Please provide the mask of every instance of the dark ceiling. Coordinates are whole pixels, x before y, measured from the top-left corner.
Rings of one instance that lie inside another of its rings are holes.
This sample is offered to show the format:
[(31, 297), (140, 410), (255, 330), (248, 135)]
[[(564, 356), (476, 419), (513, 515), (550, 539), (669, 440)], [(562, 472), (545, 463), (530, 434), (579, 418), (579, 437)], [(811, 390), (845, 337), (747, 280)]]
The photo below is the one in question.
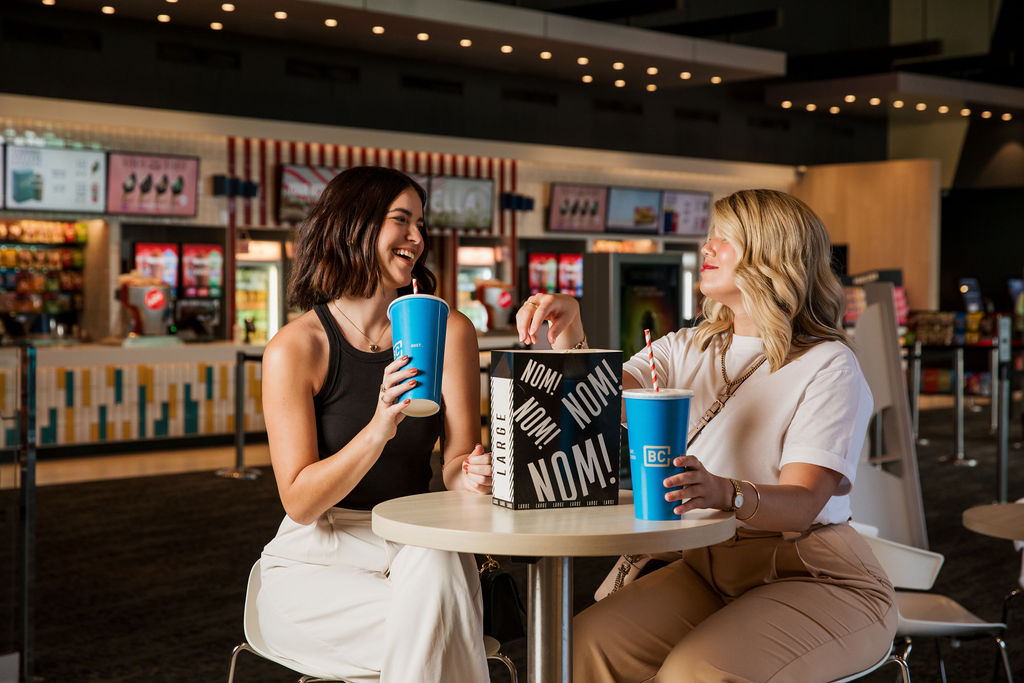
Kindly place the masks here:
[[(817, 0), (776, 0), (768, 3), (755, 0), (481, 0), (598, 21), (616, 23), (663, 32), (784, 51), (788, 57), (787, 79), (808, 80), (882, 73), (898, 70), (1018, 87), (1024, 84), (1019, 57), (1024, 53), (1024, 0), (971, 0), (967, 4), (954, 0), (920, 3), (921, 39), (895, 43), (890, 40), (890, 0), (863, 0), (840, 2), (821, 2)], [(982, 22), (994, 22), (995, 27), (988, 52), (951, 56), (947, 39), (925, 36), (929, 7), (961, 4)]]

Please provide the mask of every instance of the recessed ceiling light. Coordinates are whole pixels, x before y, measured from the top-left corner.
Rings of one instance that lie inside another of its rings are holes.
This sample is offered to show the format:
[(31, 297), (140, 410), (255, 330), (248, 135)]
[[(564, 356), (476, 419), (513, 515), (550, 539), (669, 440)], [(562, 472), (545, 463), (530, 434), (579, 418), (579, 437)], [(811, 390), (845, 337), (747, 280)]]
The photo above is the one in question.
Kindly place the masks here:
[(459, 45), (462, 47), (471, 47), (472, 45), (472, 40), (467, 38), (464, 38), (459, 41)]
[(940, 114), (944, 114), (948, 113), (949, 109), (950, 108), (946, 105), (941, 105), (937, 108), (937, 112)]
[(653, 92), (657, 90), (657, 85), (652, 83), (651, 84), (647, 84), (645, 87), (648, 92)]
[(548, 51), (542, 51), (539, 56), (543, 60), (550, 60), (552, 56), (552, 53)]
[(925, 111), (927, 108), (927, 104), (922, 102), (920, 102), (915, 105), (915, 109), (918, 111)]
[(42, 4), (47, 6), (51, 6), (55, 5), (55, 0), (42, 0)]
[(102, 7), (101, 8), (101, 12), (108, 15), (111, 15), (115, 13), (115, 9), (113, 6), (107, 5)]
[(231, 12), (235, 10), (235, 5), (231, 3), (224, 3), (221, 5), (221, 9), (226, 12)]
[(970, 109), (965, 107), (960, 110), (960, 115), (964, 117), (968, 117), (971, 113)]
[(781, 107), (784, 109), (789, 109), (792, 107), (793, 103), (789, 100), (785, 100), (781, 102)]
[(656, 67), (651, 66), (646, 69), (646, 73), (649, 75), (657, 75), (659, 71), (657, 67)]
[(582, 82), (586, 83), (590, 83), (593, 81), (593, 77), (588, 74), (586, 74), (581, 77)]
[(167, 14), (158, 14), (157, 17), (158, 22), (165, 23), (170, 22), (171, 17)]
[(179, 1), (177, 0), (165, 0), (167, 3), (171, 4), (175, 4)]
[(719, 84), (723, 81), (722, 77), (716, 75), (710, 78), (710, 82), (713, 84)]
[(617, 87), (621, 88), (625, 86), (625, 81), (621, 79), (619, 79), (615, 81), (614, 82), (615, 87)]
[(1001, 119), (1004, 121), (1009, 121), (1012, 119), (1012, 115), (1008, 112), (1001, 115)]
[(505, 54), (509, 54), (513, 52), (513, 47), (510, 45), (506, 44), (501, 46), (500, 51)]
[(416, 36), (417, 40), (422, 41), (428, 41), (430, 37), (428, 33), (424, 32), (419, 32)]
[(812, 112), (816, 110), (817, 108), (816, 104), (812, 103), (808, 103), (805, 107), (806, 111)]
[(281, 20), (285, 20), (288, 16), (286, 11), (279, 10), (274, 12), (275, 19)]
[(379, 25), (374, 25), (371, 30), (373, 34), (379, 35), (384, 33), (385, 32), (385, 28), (383, 26)]
[(852, 94), (849, 94), (844, 97), (844, 101), (848, 103), (854, 103), (856, 100), (856, 96)]
[(324, 20), (324, 22), (325, 26), (333, 28), (338, 26), (338, 20), (333, 18), (329, 18)]
[(222, 30), (223, 26), (221, 22), (211, 22), (209, 27), (213, 30), (217, 31)]
[(869, 105), (874, 106), (878, 106), (881, 102), (880, 98), (876, 97), (873, 97), (869, 99)]
[(905, 103), (901, 100), (897, 99), (892, 102), (893, 109), (894, 108), (899, 109), (903, 107)]
[(580, 57), (576, 60), (579, 65), (587, 65), (589, 62), (589, 58), (587, 57)]
[(985, 110), (981, 112), (981, 116), (983, 119), (987, 119), (991, 118), (992, 114), (991, 111)]
[(830, 114), (837, 114), (841, 111), (839, 106), (832, 105), (834, 106), (830, 106), (829, 111)]
[(684, 80), (688, 80), (692, 78), (692, 73), (688, 71), (684, 71), (680, 73), (680, 79)]
[(612, 68), (615, 70), (623, 70), (625, 66), (623, 62), (619, 61), (613, 63)]

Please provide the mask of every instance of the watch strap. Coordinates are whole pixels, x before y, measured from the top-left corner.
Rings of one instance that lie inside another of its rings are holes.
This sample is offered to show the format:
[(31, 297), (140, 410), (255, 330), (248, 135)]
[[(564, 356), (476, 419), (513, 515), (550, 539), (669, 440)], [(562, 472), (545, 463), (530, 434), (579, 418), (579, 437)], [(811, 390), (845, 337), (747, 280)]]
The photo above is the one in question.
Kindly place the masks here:
[(736, 503), (737, 499), (742, 496), (742, 491), (741, 484), (738, 480), (730, 478), (729, 480), (732, 484), (734, 488), (734, 493), (728, 511), (734, 512), (738, 510), (738, 507)]

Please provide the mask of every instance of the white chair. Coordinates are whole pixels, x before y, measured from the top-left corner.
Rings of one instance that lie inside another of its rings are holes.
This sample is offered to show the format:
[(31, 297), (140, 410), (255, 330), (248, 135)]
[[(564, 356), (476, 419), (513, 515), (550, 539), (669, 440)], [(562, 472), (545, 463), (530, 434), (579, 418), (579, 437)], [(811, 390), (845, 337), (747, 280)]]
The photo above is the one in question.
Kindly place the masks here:
[(909, 669), (906, 660), (906, 656), (909, 652), (909, 643), (903, 654), (896, 654), (893, 646), (890, 646), (890, 650), (879, 660), (868, 668), (857, 673), (843, 678), (832, 681), (829, 683), (846, 683), (860, 679), (889, 663), (896, 663), (900, 670), (902, 683), (910, 683)]
[[(905, 662), (914, 637), (949, 638), (958, 644), (962, 640), (990, 637), (996, 642), (1008, 683), (1014, 681), (1003, 637), (1006, 629), (1005, 623), (984, 621), (955, 601), (943, 595), (925, 592), (931, 588), (944, 560), (941, 554), (863, 534), (896, 589), (896, 595), (899, 617), (896, 637), (904, 640), (906, 647), (903, 655), (893, 654)], [(944, 663), (937, 647), (940, 676), (946, 682)]]
[[(234, 648), (230, 663), (228, 683), (233, 683), (237, 656), (241, 651), (248, 651), (300, 674), (299, 683), (312, 683), (330, 681), (338, 681), (344, 683), (343, 679), (323, 677), (313, 672), (305, 671), (299, 668), (299, 664), (291, 660), (280, 657), (272, 653), (267, 646), (260, 629), (257, 605), (257, 597), (261, 584), (260, 563), (258, 559), (251, 568), (248, 580), (244, 610), (243, 623), (245, 641)], [(487, 658), (501, 662), (508, 668), (511, 683), (517, 683), (517, 671), (513, 662), (500, 651), (500, 643), (495, 639), (484, 635), (485, 650)]]

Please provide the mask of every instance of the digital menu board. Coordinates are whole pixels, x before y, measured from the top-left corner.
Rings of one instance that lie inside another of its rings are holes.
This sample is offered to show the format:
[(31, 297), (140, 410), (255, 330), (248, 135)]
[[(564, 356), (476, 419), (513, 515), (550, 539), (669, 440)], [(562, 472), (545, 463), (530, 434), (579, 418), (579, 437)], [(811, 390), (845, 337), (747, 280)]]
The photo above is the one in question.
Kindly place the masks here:
[(224, 260), (223, 249), (220, 245), (210, 244), (186, 244), (182, 244), (182, 260), (183, 272), (182, 281), (185, 298), (216, 298), (221, 296), (223, 284), (223, 266)]
[(194, 157), (136, 154), (111, 152), (108, 157), (107, 212), (140, 215), (195, 216), (197, 207), (199, 158)]
[(607, 230), (612, 231), (632, 232), (650, 234), (657, 234), (659, 230), (659, 217), (661, 206), (661, 192), (656, 190), (611, 187), (608, 194), (608, 205)]
[(6, 209), (39, 210), (103, 213), (105, 209), (106, 187), (106, 153), (100, 151), (37, 147), (9, 146), (7, 147), (4, 188)]
[(305, 220), (308, 214), (319, 198), (328, 183), (345, 168), (339, 167), (313, 166), (304, 165), (282, 164), (281, 168), (280, 189), (278, 200), (278, 219), (283, 222), (299, 222)]
[(583, 291), (583, 255), (579, 253), (561, 253), (558, 258), (558, 284), (559, 292), (577, 297), (582, 297)]
[(432, 228), (478, 229), (487, 230), (493, 225), (494, 210), (493, 181), (489, 179), (482, 179), (440, 176), (431, 176), (429, 186), (427, 223)]
[(711, 208), (711, 193), (688, 191), (664, 191), (662, 200), (663, 232), (667, 235), (694, 236), (703, 236), (707, 234)]
[(5, 182), (5, 173), (2, 172), (4, 168), (4, 160), (5, 146), (0, 143), (0, 207), (3, 207), (5, 196), (4, 190)]
[(548, 230), (559, 232), (603, 232), (605, 228), (607, 188), (594, 186), (557, 184), (553, 184), (548, 219)]
[(134, 245), (135, 269), (143, 276), (156, 278), (167, 284), (173, 291), (177, 288), (178, 280), (179, 248), (177, 244), (169, 243), (145, 243), (141, 242)]

